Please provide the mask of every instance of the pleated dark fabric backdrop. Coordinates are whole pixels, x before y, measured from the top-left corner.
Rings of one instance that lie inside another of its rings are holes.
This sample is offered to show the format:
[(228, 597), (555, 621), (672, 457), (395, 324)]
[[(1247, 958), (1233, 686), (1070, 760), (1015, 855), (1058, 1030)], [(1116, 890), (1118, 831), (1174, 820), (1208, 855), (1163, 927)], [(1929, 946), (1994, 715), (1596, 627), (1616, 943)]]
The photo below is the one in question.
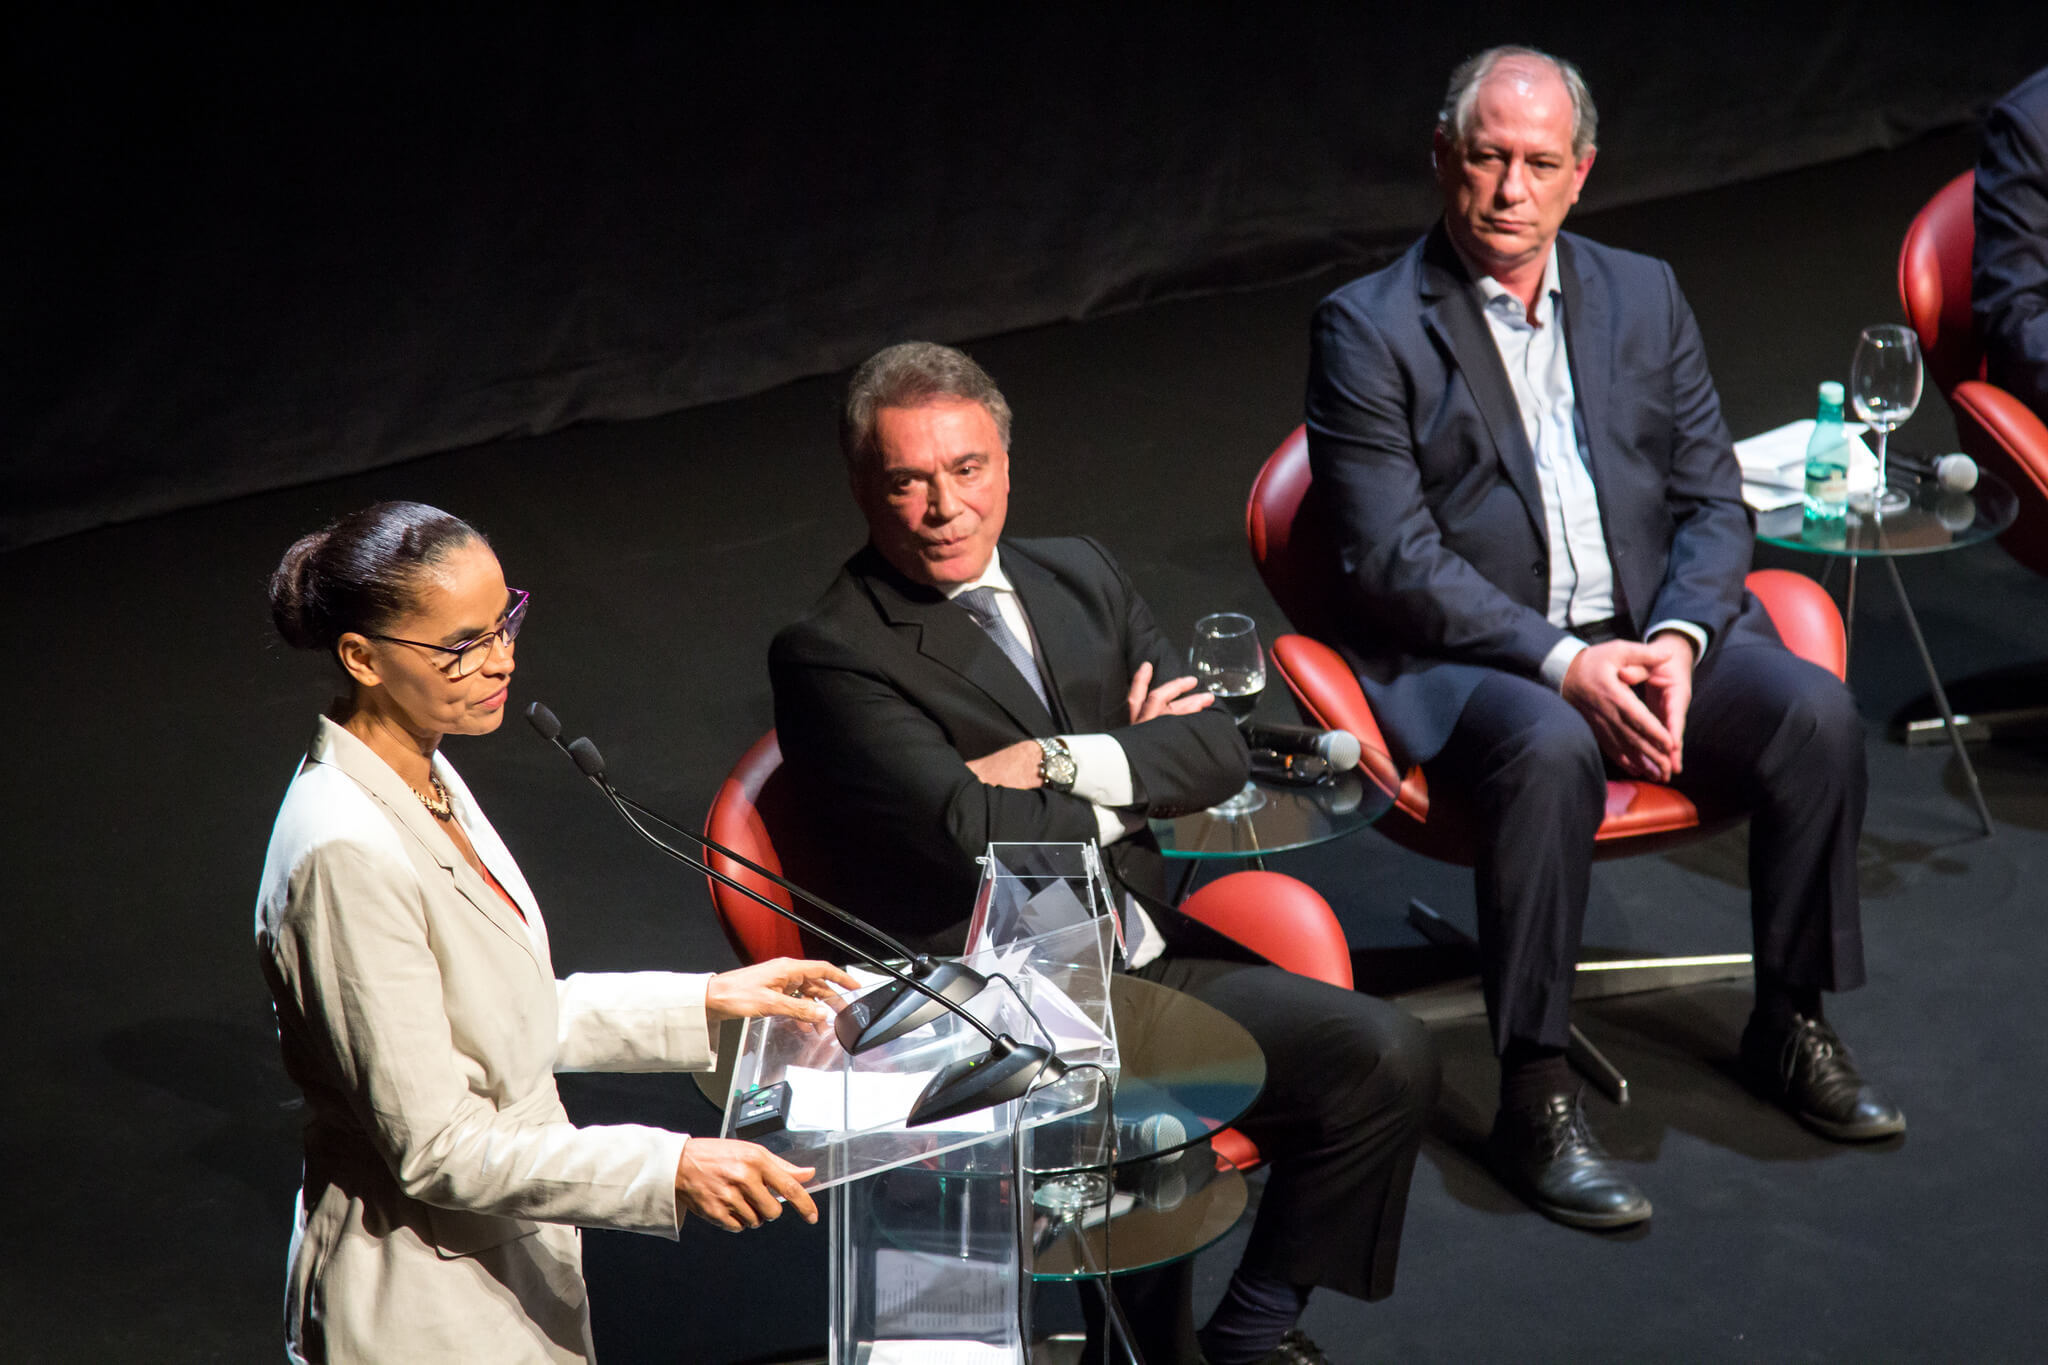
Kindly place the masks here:
[(128, 15), (82, 9), (7, 20), (8, 202), (1, 241), (13, 278), (0, 361), (0, 549), (105, 523), (575, 422), (641, 417), (838, 369), (891, 338), (968, 339), (1193, 291), (1272, 281), (1388, 250), (1429, 220), (1426, 137), (1445, 73), (1461, 55), (1499, 40), (1532, 41), (1579, 60), (1602, 106), (1604, 152), (1588, 207), (1666, 195), (1842, 156), (1968, 119), (2048, 56), (2048, 4), (1978, 4), (1962, 27), (1952, 6), (1895, 3), (1676, 5), (1247, 7), (1232, 17), (891, 6), (770, 8), (746, 18), (482, 8), (464, 17)]

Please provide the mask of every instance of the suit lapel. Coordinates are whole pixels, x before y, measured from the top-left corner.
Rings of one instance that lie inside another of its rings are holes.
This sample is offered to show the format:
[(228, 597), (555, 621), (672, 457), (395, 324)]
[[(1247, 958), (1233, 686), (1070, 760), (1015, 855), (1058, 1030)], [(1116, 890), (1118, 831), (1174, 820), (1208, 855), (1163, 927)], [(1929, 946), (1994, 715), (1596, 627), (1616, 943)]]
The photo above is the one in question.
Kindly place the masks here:
[(478, 894), (486, 898), (478, 904), (502, 927), (517, 928), (530, 947), (537, 944), (536, 961), (546, 975), (552, 976), (552, 963), (543, 959), (548, 943), (545, 925), (535, 897), (510, 853), (451, 764), (438, 752), (433, 764), (449, 794), (455, 812), (480, 860), (517, 906), (525, 921), (514, 926), (503, 918), (504, 898), (459, 858), (450, 870), (467, 896), (475, 902)]
[[(453, 889), (526, 952), (538, 968), (544, 970), (532, 938), (513, 910), (460, 855), (450, 837), (396, 772), (366, 745), (342, 727), (323, 717), (309, 757), (338, 767), (385, 807), (389, 815), (445, 872)], [(448, 773), (445, 762), (436, 755), (436, 769)], [(465, 787), (461, 789), (464, 804), (474, 811)], [(493, 832), (488, 841), (502, 848)]]
[(1594, 415), (1606, 412), (1613, 351), (1611, 300), (1597, 278), (1586, 282), (1579, 274), (1573, 242), (1561, 233), (1558, 239), (1560, 288), (1563, 294), (1565, 336), (1574, 392), (1574, 409), (1583, 452), (1597, 489), (1599, 483), (1602, 431)]
[(1426, 239), (1418, 277), (1424, 323), (1445, 347), (1473, 395), (1509, 481), (1524, 504), (1540, 540), (1548, 534), (1534, 461), (1514, 395), (1471, 283), (1440, 223)]
[(853, 567), (884, 618), (897, 628), (915, 633), (918, 652), (985, 694), (1028, 735), (1053, 734), (1053, 719), (1016, 666), (1008, 660), (966, 610), (931, 589), (904, 581), (870, 546), (856, 557)]

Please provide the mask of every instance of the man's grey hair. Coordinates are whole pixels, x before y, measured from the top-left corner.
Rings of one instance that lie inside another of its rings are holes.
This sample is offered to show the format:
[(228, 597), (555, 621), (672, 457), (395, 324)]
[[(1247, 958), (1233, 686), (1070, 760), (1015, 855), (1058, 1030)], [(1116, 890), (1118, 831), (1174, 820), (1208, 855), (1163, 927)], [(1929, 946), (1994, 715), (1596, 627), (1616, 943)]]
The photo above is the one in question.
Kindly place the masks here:
[(883, 408), (910, 408), (941, 401), (966, 401), (980, 404), (993, 420), (1005, 451), (1009, 447), (1012, 417), (1010, 407), (993, 380), (974, 360), (958, 349), (934, 343), (913, 341), (892, 345), (870, 357), (856, 371), (849, 384), (841, 414), (840, 444), (850, 472), (858, 476), (877, 458), (876, 419)]
[(1438, 126), (1449, 134), (1454, 144), (1462, 147), (1469, 133), (1478, 89), (1498, 65), (1505, 60), (1518, 59), (1548, 63), (1562, 79), (1571, 99), (1573, 110), (1572, 154), (1579, 161), (1595, 148), (1597, 140), (1597, 112), (1589, 89), (1575, 64), (1542, 51), (1524, 46), (1504, 45), (1490, 48), (1465, 60), (1453, 71), (1438, 116)]

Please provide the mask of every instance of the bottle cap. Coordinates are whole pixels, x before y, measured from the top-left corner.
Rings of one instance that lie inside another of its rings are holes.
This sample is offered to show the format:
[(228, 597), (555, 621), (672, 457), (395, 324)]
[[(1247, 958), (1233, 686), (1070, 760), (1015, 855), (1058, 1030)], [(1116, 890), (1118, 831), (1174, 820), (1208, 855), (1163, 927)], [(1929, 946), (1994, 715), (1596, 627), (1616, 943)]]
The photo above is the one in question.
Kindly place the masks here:
[(1819, 386), (1819, 395), (1820, 401), (1838, 407), (1842, 405), (1845, 397), (1844, 385), (1837, 381), (1824, 381)]

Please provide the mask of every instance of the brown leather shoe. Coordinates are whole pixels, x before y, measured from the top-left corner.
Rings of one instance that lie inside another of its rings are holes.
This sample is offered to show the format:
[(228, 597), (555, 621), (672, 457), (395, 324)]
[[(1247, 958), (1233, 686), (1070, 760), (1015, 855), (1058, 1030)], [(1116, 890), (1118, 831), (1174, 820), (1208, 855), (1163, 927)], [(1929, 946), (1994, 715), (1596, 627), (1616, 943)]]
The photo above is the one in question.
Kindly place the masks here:
[(1907, 1124), (1900, 1110), (1861, 1077), (1841, 1039), (1826, 1022), (1795, 1014), (1790, 1028), (1771, 1028), (1753, 1013), (1740, 1042), (1742, 1067), (1752, 1087), (1816, 1132), (1838, 1141), (1868, 1141), (1903, 1133)]

